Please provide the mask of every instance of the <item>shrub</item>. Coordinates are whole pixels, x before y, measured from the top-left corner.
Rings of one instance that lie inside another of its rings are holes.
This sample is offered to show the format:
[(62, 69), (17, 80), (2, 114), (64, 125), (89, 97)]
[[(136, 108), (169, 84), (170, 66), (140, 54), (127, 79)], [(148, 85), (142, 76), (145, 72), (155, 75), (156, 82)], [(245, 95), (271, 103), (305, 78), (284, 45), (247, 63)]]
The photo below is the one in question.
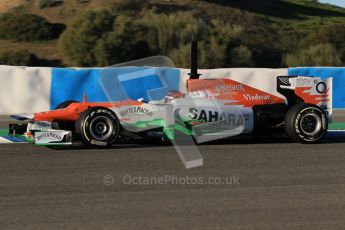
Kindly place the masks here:
[(35, 6), (41, 9), (44, 8), (53, 7), (61, 4), (65, 1), (61, 0), (36, 0), (35, 2)]
[[(148, 6), (149, 1), (145, 0), (112, 0), (111, 3), (114, 4), (114, 8), (118, 11), (120, 12), (127, 11), (140, 11)], [(109, 0), (106, 1), (109, 2)]]
[(106, 33), (112, 32), (113, 25), (115, 18), (109, 11), (101, 10), (103, 11), (89, 11), (84, 13), (80, 15), (69, 25), (67, 29), (60, 38), (59, 42), (59, 46), (62, 52), (67, 58), (70, 65), (79, 66), (94, 66), (98, 64), (95, 55), (95, 50), (97, 46), (97, 43), (101, 42)]
[(245, 46), (240, 46), (241, 42), (240, 37), (242, 33), (242, 27), (231, 25), (222, 21), (215, 20), (208, 23), (194, 17), (190, 13), (180, 12), (170, 15), (162, 14), (158, 14), (151, 11), (143, 12), (144, 16), (139, 18), (130, 14), (118, 15), (117, 14), (106, 10), (100, 11), (90, 11), (78, 16), (76, 20), (70, 24), (59, 40), (59, 47), (68, 60), (70, 65), (89, 66), (105, 66), (147, 57), (153, 55), (166, 55), (173, 59), (178, 67), (188, 67), (190, 63), (190, 58), (189, 45), (193, 34), (200, 42), (200, 67), (204, 68), (225, 67), (230, 64), (243, 66), (246, 65), (252, 65), (252, 55), (250, 50)]
[(322, 44), (326, 44), (328, 43), (334, 46), (342, 57), (342, 61), (345, 62), (345, 38), (344, 40), (345, 34), (345, 25), (343, 24), (335, 24), (323, 28), (320, 30), (312, 33), (307, 36), (301, 43), (302, 47), (306, 47), (312, 45)]
[(76, 0), (76, 2), (81, 4), (86, 3), (88, 3), (92, 1), (90, 0)]
[(0, 19), (0, 39), (5, 39), (19, 41), (27, 41), (50, 40), (56, 38), (56, 32), (53, 24), (51, 24), (41, 17), (36, 15), (23, 13), (12, 13), (4, 15)]
[(319, 45), (312, 46), (306, 49), (301, 50), (291, 54), (287, 54), (284, 58), (284, 62), (288, 67), (303, 66), (339, 66), (343, 63), (341, 63), (341, 58), (336, 49), (330, 44), (317, 44)]
[(182, 12), (170, 15), (162, 14), (157, 14), (150, 11), (140, 20), (140, 23), (147, 28), (146, 38), (152, 49), (161, 54), (168, 55), (170, 51), (171, 51), (187, 44), (190, 42), (192, 36), (196, 36), (200, 40), (202, 40), (202, 37), (207, 36), (210, 31), (209, 27), (202, 21), (195, 18), (188, 13)]
[(104, 35), (102, 39), (99, 40), (95, 49), (95, 57), (98, 65), (103, 66), (107, 66), (128, 61), (136, 60), (144, 57), (151, 56), (153, 53), (142, 31), (146, 30), (129, 18), (124, 16), (120, 16), (115, 20), (116, 29), (111, 32)]
[(38, 64), (39, 62), (39, 60), (35, 54), (31, 53), (26, 50), (20, 50), (18, 51), (9, 51), (0, 53), (0, 64), (4, 65), (23, 66), (34, 66)]
[[(197, 37), (200, 42), (199, 51), (199, 68), (213, 68), (226, 67), (230, 65), (237, 66), (252, 65), (252, 57), (250, 50), (244, 46), (239, 46), (240, 42), (240, 37), (243, 31), (242, 27), (234, 25), (234, 26), (219, 20), (212, 20), (210, 24), (205, 24), (201, 22), (195, 22), (191, 25), (187, 23), (192, 21), (188, 16), (184, 22), (188, 26), (184, 28), (180, 25), (176, 25), (181, 31), (177, 35), (181, 34), (183, 35), (174, 39), (178, 41), (178, 44), (182, 44), (176, 48), (175, 48), (168, 53), (168, 56), (172, 58), (178, 67), (190, 67), (190, 47), (189, 43), (192, 35), (197, 33)], [(167, 40), (172, 39), (168, 37)]]
[(249, 67), (253, 66), (252, 52), (251, 51), (248, 47), (241, 45), (232, 49), (229, 54), (229, 58), (228, 63), (233, 67)]

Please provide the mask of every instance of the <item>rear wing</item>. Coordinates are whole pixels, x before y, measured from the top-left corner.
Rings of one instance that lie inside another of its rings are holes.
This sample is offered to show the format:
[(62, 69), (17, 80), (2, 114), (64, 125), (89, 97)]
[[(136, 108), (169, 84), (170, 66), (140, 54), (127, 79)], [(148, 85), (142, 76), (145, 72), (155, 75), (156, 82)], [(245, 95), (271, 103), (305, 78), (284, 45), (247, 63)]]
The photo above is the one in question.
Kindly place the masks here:
[(284, 95), (286, 99), (289, 106), (292, 106), (299, 103), (303, 102), (317, 105), (325, 111), (328, 116), (332, 116), (332, 89), (333, 79), (332, 77), (323, 79), (323, 80), (319, 77), (293, 76), (279, 76), (277, 79), (277, 91), (283, 95)]

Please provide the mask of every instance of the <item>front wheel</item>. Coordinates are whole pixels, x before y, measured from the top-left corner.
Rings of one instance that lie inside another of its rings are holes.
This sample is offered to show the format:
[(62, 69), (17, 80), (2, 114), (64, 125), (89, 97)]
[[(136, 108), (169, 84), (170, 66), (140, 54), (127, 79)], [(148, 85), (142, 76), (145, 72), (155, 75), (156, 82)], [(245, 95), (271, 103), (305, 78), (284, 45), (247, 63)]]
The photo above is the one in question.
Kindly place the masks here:
[(80, 134), (83, 143), (89, 147), (99, 147), (103, 148), (108, 147), (114, 144), (114, 142), (119, 138), (120, 125), (119, 121), (114, 113), (110, 109), (101, 107), (92, 107), (82, 113), (82, 114), (76, 123), (76, 130), (78, 134)]
[(326, 113), (319, 107), (315, 105), (311, 104), (304, 103), (300, 103), (292, 107), (287, 113), (285, 119), (285, 129), (288, 136), (293, 140), (297, 142), (304, 143), (317, 143), (326, 135), (328, 127), (328, 121)]

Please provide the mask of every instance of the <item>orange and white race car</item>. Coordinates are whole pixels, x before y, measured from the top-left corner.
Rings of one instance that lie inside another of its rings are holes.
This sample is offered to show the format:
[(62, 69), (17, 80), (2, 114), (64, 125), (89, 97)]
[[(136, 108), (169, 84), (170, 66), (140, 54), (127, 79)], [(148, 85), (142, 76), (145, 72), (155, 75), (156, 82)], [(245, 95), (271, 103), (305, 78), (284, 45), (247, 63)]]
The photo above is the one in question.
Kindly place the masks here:
[(195, 142), (199, 143), (241, 135), (249, 135), (264, 136), (276, 133), (286, 134), (294, 141), (304, 143), (317, 143), (326, 135), (332, 111), (332, 78), (323, 79), (316, 77), (294, 76), (277, 76), (276, 87), (280, 97), (260, 90), (246, 84), (230, 79), (199, 79), (196, 57), (197, 53), (195, 45), (192, 50), (192, 66), (190, 77), (186, 82), (187, 92), (170, 91), (159, 101), (150, 101), (126, 99), (121, 101), (114, 101), (90, 103), (85, 96), (84, 102), (68, 101), (59, 104), (55, 110), (27, 115), (12, 115), (16, 120), (26, 120), (25, 124), (10, 124), (10, 134), (15, 135), (24, 135), (27, 140), (39, 145), (61, 145), (70, 144), (75, 140), (80, 140), (88, 147), (106, 147), (114, 145), (120, 138), (142, 138), (153, 135), (172, 140), (179, 134), (192, 136)]

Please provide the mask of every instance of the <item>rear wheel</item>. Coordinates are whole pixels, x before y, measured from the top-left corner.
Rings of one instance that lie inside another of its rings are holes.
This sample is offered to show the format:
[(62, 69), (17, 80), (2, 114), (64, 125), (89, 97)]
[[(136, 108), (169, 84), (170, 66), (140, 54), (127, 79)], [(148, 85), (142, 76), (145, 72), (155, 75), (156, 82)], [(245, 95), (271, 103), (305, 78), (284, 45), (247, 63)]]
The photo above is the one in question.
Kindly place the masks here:
[(327, 132), (328, 126), (328, 121), (326, 113), (319, 107), (315, 105), (305, 103), (301, 103), (294, 106), (290, 109), (286, 115), (285, 120), (285, 128), (286, 132), (291, 139), (297, 142), (304, 143), (316, 143), (320, 141), (324, 137)]
[(93, 107), (83, 112), (76, 123), (76, 132), (80, 134), (83, 143), (90, 147), (108, 147), (114, 144), (117, 139), (118, 139), (120, 130), (120, 125), (119, 121), (116, 116), (112, 111), (107, 108), (99, 107)]

